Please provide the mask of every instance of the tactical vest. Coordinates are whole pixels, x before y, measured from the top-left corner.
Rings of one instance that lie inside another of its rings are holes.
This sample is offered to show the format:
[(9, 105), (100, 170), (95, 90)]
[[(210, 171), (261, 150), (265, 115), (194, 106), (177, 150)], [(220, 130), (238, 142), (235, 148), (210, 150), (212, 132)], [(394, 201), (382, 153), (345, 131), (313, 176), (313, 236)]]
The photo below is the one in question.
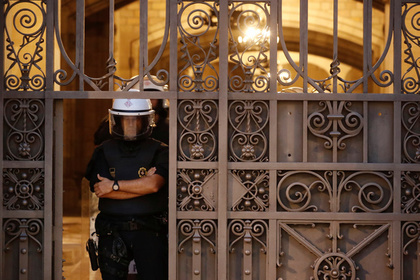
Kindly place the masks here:
[[(154, 166), (154, 159), (155, 155), (159, 150), (161, 143), (151, 139), (147, 139), (136, 145), (133, 143), (129, 143), (133, 149), (126, 149), (122, 141), (110, 140), (103, 143), (103, 149), (110, 173), (116, 180), (130, 180), (139, 178), (146, 175), (148, 170)], [(130, 199), (121, 200), (102, 198), (99, 201), (99, 210), (105, 214), (116, 215), (125, 215), (134, 216), (158, 213), (167, 210), (168, 195), (167, 188), (165, 185), (156, 193), (146, 195)]]

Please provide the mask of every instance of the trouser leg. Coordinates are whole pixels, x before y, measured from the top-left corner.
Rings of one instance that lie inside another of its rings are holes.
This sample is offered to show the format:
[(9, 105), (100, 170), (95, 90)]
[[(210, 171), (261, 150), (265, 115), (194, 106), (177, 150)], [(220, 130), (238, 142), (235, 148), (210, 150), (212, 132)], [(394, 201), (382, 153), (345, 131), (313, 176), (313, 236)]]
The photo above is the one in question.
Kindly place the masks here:
[(142, 230), (144, 231), (132, 232), (127, 234), (133, 235), (131, 239), (131, 249), (136, 265), (138, 276), (137, 274), (137, 279), (144, 280), (168, 280), (168, 244), (166, 233), (158, 233), (148, 230)]
[(115, 249), (115, 237), (111, 236), (100, 236), (98, 242), (98, 253), (99, 251), (98, 257), (99, 265), (102, 277), (103, 280), (123, 280), (127, 279), (128, 269), (128, 265), (126, 261), (122, 263), (117, 259), (119, 258), (114, 258), (113, 245)]

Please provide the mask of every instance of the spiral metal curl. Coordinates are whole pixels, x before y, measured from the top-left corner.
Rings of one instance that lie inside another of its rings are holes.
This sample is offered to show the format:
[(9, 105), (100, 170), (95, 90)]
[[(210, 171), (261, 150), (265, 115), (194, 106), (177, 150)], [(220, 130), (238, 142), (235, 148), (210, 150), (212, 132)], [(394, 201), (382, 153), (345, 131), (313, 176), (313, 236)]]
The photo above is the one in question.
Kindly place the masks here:
[(40, 91), (45, 89), (46, 76), (44, 72), (45, 66), (44, 51), (45, 41), (44, 39), (46, 27), (46, 4), (44, 1), (40, 2), (32, 1), (20, 1), (12, 2), (6, 1), (4, 7), (4, 12), (5, 18), (11, 18), (11, 21), (6, 21), (4, 32), (5, 32), (6, 52), (9, 63), (9, 67), (5, 72), (4, 77), (6, 90)]
[(217, 226), (215, 222), (211, 220), (199, 220), (181, 220), (178, 224), (178, 230), (179, 234), (183, 239), (179, 242), (178, 247), (178, 253), (184, 253), (186, 244), (190, 241), (199, 243), (202, 240), (210, 245), (210, 252), (214, 254), (216, 253), (216, 244), (215, 235), (217, 230)]
[(6, 158), (16, 160), (38, 160), (42, 158), (43, 154), (43, 137), (42, 132), (44, 124), (44, 104), (42, 100), (34, 99), (10, 99), (5, 102), (4, 108), (4, 119), (6, 126), (4, 134), (6, 135), (5, 141), (7, 149)]
[(420, 130), (418, 125), (420, 122), (420, 102), (408, 102), (403, 104), (402, 109), (402, 123), (404, 136), (402, 146), (403, 144), (403, 150), (402, 161), (409, 163), (416, 163), (420, 162)]
[(11, 244), (15, 242), (20, 242), (28, 238), (37, 244), (37, 252), (42, 254), (43, 249), (42, 242), (36, 238), (42, 238), (41, 234), (43, 229), (43, 222), (39, 219), (9, 219), (5, 221), (3, 227), (3, 231), (7, 237), (4, 247), (6, 252), (10, 251)]
[(179, 149), (180, 159), (192, 161), (212, 161), (216, 159), (217, 137), (215, 129), (218, 117), (218, 110), (217, 103), (212, 100), (182, 100), (178, 106), (178, 122), (182, 130), (179, 135)]

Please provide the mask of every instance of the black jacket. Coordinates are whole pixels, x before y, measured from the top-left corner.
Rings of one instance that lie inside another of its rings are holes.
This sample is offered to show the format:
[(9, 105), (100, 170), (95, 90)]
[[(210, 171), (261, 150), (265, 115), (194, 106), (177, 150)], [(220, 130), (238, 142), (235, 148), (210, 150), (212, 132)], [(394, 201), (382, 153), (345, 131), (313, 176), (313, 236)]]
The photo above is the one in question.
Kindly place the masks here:
[[(97, 175), (98, 174), (111, 180), (130, 180), (138, 178), (144, 175), (151, 167), (156, 167), (156, 174), (160, 175), (168, 182), (168, 146), (151, 138), (139, 141), (127, 141), (111, 139), (106, 141), (95, 149), (87, 168), (85, 176), (90, 182), (90, 186), (92, 193), (94, 184), (98, 182)], [(168, 189), (167, 184), (156, 193), (150, 194), (130, 199), (120, 200), (105, 198), (100, 198), (98, 208), (103, 213), (111, 215), (127, 215), (134, 216), (151, 214), (166, 211), (168, 203)]]

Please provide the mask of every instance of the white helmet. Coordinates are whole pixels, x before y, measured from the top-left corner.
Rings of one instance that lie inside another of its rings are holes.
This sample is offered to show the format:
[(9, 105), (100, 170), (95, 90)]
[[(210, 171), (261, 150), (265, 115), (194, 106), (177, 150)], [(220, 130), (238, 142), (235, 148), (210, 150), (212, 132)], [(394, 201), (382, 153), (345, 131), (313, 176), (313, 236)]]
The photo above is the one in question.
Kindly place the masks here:
[(149, 99), (114, 99), (112, 109), (109, 109), (109, 124), (110, 134), (117, 138), (118, 138), (130, 141), (139, 140), (146, 138), (151, 135), (152, 129), (155, 125), (154, 120), (154, 110)]

